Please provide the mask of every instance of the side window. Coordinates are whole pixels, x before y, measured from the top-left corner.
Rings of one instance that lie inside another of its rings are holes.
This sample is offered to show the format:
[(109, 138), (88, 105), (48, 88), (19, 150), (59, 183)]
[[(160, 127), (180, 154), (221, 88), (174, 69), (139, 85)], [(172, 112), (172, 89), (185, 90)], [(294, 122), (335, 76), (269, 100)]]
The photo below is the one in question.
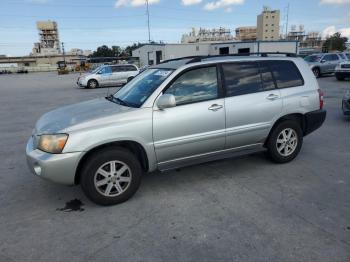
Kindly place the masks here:
[(341, 53), (339, 53), (339, 55), (341, 58), (342, 59), (346, 59), (345, 55)]
[(190, 103), (205, 101), (218, 98), (218, 91), (217, 72), (216, 67), (209, 67), (207, 68), (201, 68), (192, 70), (187, 72), (182, 75), (177, 79), (171, 85), (165, 92), (165, 94), (172, 94), (175, 96), (177, 105), (189, 104)]
[(268, 64), (269, 63), (261, 62), (260, 63), (260, 72), (261, 76), (262, 84), (263, 91), (267, 91), (272, 90), (276, 88), (272, 73)]
[(121, 72), (121, 67), (119, 66), (113, 66), (112, 69), (113, 73), (116, 73)]
[(327, 61), (331, 61), (331, 59), (330, 55), (325, 55), (322, 59), (322, 60)]
[(130, 65), (126, 66), (125, 67), (125, 71), (129, 71), (127, 72), (133, 71), (137, 71), (137, 70), (134, 66)]
[(339, 60), (339, 56), (335, 54), (332, 54), (331, 56), (331, 60), (334, 61), (338, 61)]
[(105, 66), (107, 67), (103, 67), (100, 71), (101, 74), (108, 74), (112, 73), (112, 70), (110, 66)]
[(304, 81), (300, 72), (296, 66), (292, 61), (287, 61), (279, 60), (281, 61), (275, 60), (277, 61), (269, 61), (264, 63), (268, 63), (275, 79), (278, 88), (284, 88), (295, 87), (304, 85)]
[(224, 79), (226, 90), (226, 94), (228, 97), (232, 96), (236, 96), (248, 94), (263, 91), (261, 82), (261, 78), (258, 65), (256, 62), (237, 62), (239, 63), (226, 64), (222, 64)]

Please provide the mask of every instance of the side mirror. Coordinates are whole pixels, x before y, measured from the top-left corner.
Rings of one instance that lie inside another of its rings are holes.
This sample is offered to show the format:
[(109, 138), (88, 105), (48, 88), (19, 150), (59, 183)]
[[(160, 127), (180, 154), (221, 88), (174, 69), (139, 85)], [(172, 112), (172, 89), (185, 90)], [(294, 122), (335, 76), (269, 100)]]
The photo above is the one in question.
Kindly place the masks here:
[(160, 96), (157, 102), (157, 105), (159, 109), (163, 109), (175, 107), (176, 105), (176, 100), (174, 95), (170, 94), (162, 94), (164, 95)]
[(323, 59), (322, 58), (321, 63), (325, 63), (327, 61)]

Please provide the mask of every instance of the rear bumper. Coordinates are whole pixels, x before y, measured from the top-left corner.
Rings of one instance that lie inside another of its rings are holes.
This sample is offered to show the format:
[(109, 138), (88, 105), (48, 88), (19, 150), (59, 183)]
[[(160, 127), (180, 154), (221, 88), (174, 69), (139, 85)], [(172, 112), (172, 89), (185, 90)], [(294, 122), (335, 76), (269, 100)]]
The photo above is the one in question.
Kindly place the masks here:
[(342, 104), (342, 108), (344, 115), (350, 115), (350, 101), (347, 99), (343, 99)]
[(313, 132), (322, 126), (326, 118), (326, 114), (327, 114), (325, 110), (318, 110), (316, 111), (310, 112), (306, 114), (305, 113), (305, 117), (304, 134), (305, 136)]

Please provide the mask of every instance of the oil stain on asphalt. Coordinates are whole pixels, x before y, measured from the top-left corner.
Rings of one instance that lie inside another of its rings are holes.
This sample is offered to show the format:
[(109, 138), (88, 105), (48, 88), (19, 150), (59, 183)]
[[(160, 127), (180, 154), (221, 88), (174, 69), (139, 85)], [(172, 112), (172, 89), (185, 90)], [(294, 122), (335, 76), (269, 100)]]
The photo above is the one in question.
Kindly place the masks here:
[(58, 208), (55, 210), (60, 211), (66, 212), (79, 211), (83, 211), (85, 210), (81, 207), (84, 205), (79, 199), (76, 199), (66, 202), (65, 207), (61, 208)]

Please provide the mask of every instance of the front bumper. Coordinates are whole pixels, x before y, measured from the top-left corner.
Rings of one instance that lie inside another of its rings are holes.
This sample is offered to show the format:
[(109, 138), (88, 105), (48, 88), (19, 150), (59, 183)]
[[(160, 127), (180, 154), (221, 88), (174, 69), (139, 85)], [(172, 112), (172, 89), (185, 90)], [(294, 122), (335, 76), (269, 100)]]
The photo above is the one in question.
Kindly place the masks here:
[(337, 77), (346, 78), (350, 77), (350, 72), (349, 70), (345, 71), (337, 70), (339, 71), (335, 71), (335, 76)]
[(305, 114), (304, 133), (305, 136), (313, 132), (322, 126), (326, 118), (326, 110), (319, 110), (311, 112)]
[(342, 108), (344, 115), (350, 115), (350, 99), (343, 99), (342, 104)]
[(37, 149), (33, 149), (33, 138), (31, 137), (28, 142), (26, 148), (26, 152), (27, 162), (28, 166), (32, 173), (44, 179), (49, 180), (56, 183), (68, 185), (75, 185), (75, 175), (78, 164), (81, 157), (81, 152), (58, 154), (50, 154)]
[(79, 77), (77, 81), (78, 82), (76, 82), (79, 87), (86, 87), (87, 85), (87, 81), (86, 81), (82, 78)]

